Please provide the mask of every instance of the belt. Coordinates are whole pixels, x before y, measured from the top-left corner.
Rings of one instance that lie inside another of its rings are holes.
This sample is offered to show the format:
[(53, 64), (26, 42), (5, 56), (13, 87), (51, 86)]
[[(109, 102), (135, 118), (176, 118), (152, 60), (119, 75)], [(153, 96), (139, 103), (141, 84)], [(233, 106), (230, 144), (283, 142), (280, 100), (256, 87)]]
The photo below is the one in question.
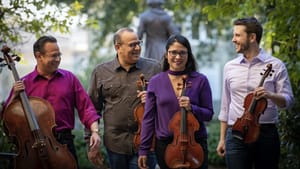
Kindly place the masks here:
[(66, 130), (57, 131), (54, 133), (54, 137), (55, 136), (57, 140), (70, 139), (71, 139), (75, 136), (73, 136), (71, 130), (69, 129), (64, 129)]
[[(268, 123), (264, 124), (260, 124), (260, 127), (276, 127), (276, 124), (272, 123)], [(227, 125), (228, 128), (232, 128), (234, 126), (232, 125)]]

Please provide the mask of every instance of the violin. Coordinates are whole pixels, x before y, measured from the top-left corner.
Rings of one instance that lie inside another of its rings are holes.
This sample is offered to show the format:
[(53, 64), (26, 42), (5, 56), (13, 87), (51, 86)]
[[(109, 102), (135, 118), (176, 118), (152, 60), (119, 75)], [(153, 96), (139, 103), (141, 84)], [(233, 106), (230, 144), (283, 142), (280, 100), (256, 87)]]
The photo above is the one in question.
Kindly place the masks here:
[[(135, 108), (134, 113), (134, 118), (138, 125), (138, 128), (134, 135), (133, 141), (134, 143), (134, 149), (137, 150), (138, 150), (141, 143), (141, 128), (144, 112), (144, 103), (141, 103)], [(143, 74), (141, 74), (138, 81), (136, 82), (137, 84), (138, 90), (142, 91), (146, 91), (148, 81), (146, 80), (145, 79)], [(152, 145), (151, 150), (154, 150), (155, 139), (154, 138), (156, 137), (153, 137)]]
[[(17, 169), (76, 169), (77, 165), (73, 156), (68, 150), (66, 145), (62, 145), (58, 143), (53, 135), (55, 124), (54, 115), (54, 111), (50, 103), (43, 99), (36, 97), (28, 97), (24, 91), (20, 91), (19, 98), (14, 99), (5, 110), (3, 116), (4, 125), (8, 132), (8, 136), (13, 138), (18, 141), (16, 142), (18, 153), (14, 160), (14, 168)], [(19, 81), (20, 79), (14, 64), (14, 60), (21, 60), (18, 56), (9, 54), (10, 50), (7, 46), (4, 46), (1, 51), (3, 51), (4, 59), (0, 59), (1, 63), (5, 59), (6, 64), (13, 74), (15, 81)]]
[[(172, 143), (168, 144), (165, 153), (165, 160), (168, 167), (173, 168), (198, 168), (202, 165), (204, 156), (203, 155), (203, 150), (200, 144), (195, 141), (194, 132), (200, 129), (200, 125), (198, 121), (192, 113), (192, 112), (186, 110), (185, 108), (181, 107), (181, 111), (176, 112), (169, 123), (169, 128), (173, 133), (174, 137)], [(183, 84), (181, 94), (181, 96), (184, 96), (186, 91), (186, 87), (190, 87), (186, 83), (186, 76), (182, 77)]]
[[(256, 141), (258, 137), (260, 131), (259, 118), (261, 114), (263, 114), (266, 108), (268, 103), (266, 98), (257, 99), (255, 98), (253, 93), (249, 93), (245, 98), (244, 102), (244, 106), (245, 110), (242, 116), (236, 120), (236, 121), (232, 127), (232, 136), (240, 140), (244, 140), (245, 143), (252, 143)], [(264, 73), (261, 73), (262, 77), (258, 86), (259, 87), (263, 86), (264, 80), (265, 82), (266, 77), (271, 76), (270, 72), (274, 72), (272, 69), (272, 64), (268, 64), (266, 69)]]

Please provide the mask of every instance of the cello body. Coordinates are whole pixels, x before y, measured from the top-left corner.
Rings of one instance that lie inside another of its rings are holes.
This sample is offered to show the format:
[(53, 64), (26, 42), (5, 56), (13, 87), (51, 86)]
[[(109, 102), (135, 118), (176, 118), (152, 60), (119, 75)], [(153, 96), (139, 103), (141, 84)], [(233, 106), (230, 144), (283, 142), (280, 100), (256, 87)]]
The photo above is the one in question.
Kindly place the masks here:
[[(54, 111), (51, 105), (46, 101), (42, 99), (35, 97), (30, 97), (29, 101), (32, 108), (35, 113), (36, 118), (40, 127), (40, 131), (38, 130), (32, 132), (29, 126), (20, 100), (14, 100), (6, 109), (4, 113), (4, 124), (8, 131), (10, 137), (15, 137), (17, 140), (17, 146), (18, 154), (15, 159), (15, 169), (40, 169), (44, 168), (55, 169), (77, 169), (76, 162), (72, 155), (68, 150), (66, 145), (62, 145), (57, 142), (52, 132), (55, 126), (54, 115)], [(40, 143), (44, 145), (36, 145), (36, 138), (40, 139)], [(41, 146), (45, 148), (38, 148), (38, 146)]]
[[(198, 168), (202, 165), (204, 157), (203, 149), (200, 144), (195, 141), (194, 135), (196, 131), (200, 129), (200, 125), (198, 121), (193, 114), (185, 109), (186, 108), (181, 107), (181, 111), (176, 112), (173, 116), (169, 123), (169, 129), (173, 134), (173, 139), (172, 143), (168, 144), (165, 153), (165, 161), (168, 167), (173, 168)], [(186, 75), (182, 78), (183, 80), (183, 84), (181, 96), (185, 96), (186, 82)]]

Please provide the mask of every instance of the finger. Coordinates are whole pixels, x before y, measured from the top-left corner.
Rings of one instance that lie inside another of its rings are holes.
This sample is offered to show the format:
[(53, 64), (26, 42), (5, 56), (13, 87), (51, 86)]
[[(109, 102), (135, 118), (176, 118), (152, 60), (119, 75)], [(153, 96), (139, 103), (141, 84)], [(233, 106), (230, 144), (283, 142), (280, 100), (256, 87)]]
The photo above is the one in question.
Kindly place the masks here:
[(146, 168), (147, 168), (146, 159), (144, 157), (142, 161), (143, 163), (143, 167)]

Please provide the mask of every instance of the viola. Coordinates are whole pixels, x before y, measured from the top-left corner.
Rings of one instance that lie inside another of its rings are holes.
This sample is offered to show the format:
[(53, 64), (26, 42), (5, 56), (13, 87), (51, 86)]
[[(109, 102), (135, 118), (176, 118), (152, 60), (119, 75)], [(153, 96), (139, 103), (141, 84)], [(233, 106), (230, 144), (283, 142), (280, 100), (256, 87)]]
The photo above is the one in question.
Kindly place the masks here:
[[(141, 143), (141, 128), (144, 112), (144, 103), (141, 103), (135, 108), (134, 113), (134, 118), (138, 125), (138, 128), (134, 135), (133, 142), (134, 142), (134, 146), (135, 150), (138, 150)], [(146, 91), (148, 81), (145, 79), (143, 74), (141, 74), (138, 81), (137, 82), (136, 81), (138, 90), (142, 91)], [(155, 139), (154, 138), (156, 137), (153, 137), (152, 145), (151, 150), (154, 150)]]
[[(14, 168), (17, 169), (76, 169), (77, 167), (76, 162), (72, 154), (68, 150), (66, 146), (58, 143), (53, 135), (55, 124), (54, 115), (54, 111), (50, 103), (43, 99), (36, 97), (28, 97), (24, 91), (21, 91), (19, 97), (12, 101), (5, 110), (3, 115), (4, 125), (8, 132), (8, 136), (17, 140), (17, 147), (18, 153), (14, 160)], [(6, 64), (13, 74), (15, 81), (19, 81), (20, 79), (17, 71), (15, 67), (14, 60), (19, 60), (18, 56), (9, 54), (10, 50), (6, 45), (1, 50), (5, 58), (0, 61), (6, 60)]]
[[(252, 143), (256, 141), (258, 137), (260, 130), (259, 118), (261, 114), (263, 114), (266, 108), (268, 103), (266, 98), (257, 99), (255, 98), (253, 93), (249, 93), (245, 98), (244, 102), (244, 106), (245, 110), (242, 116), (236, 120), (236, 121), (232, 127), (232, 133), (233, 137), (238, 138), (236, 139), (244, 140), (245, 143)], [(268, 64), (266, 69), (264, 73), (261, 73), (262, 77), (258, 86), (259, 87), (263, 86), (264, 82), (266, 78), (267, 77), (272, 75), (271, 72), (275, 72), (272, 69), (272, 64)]]
[[(202, 165), (204, 156), (203, 155), (203, 150), (200, 144), (197, 143), (194, 136), (195, 132), (200, 129), (200, 125), (198, 121), (193, 114), (189, 111), (182, 107), (180, 111), (176, 112), (172, 118), (169, 123), (169, 128), (171, 132), (172, 130), (173, 135), (173, 139), (172, 143), (168, 144), (165, 153), (165, 160), (168, 167), (173, 168), (198, 168)], [(182, 77), (183, 84), (181, 94), (181, 96), (184, 96), (186, 91), (186, 87), (190, 87), (186, 83), (186, 76)]]

